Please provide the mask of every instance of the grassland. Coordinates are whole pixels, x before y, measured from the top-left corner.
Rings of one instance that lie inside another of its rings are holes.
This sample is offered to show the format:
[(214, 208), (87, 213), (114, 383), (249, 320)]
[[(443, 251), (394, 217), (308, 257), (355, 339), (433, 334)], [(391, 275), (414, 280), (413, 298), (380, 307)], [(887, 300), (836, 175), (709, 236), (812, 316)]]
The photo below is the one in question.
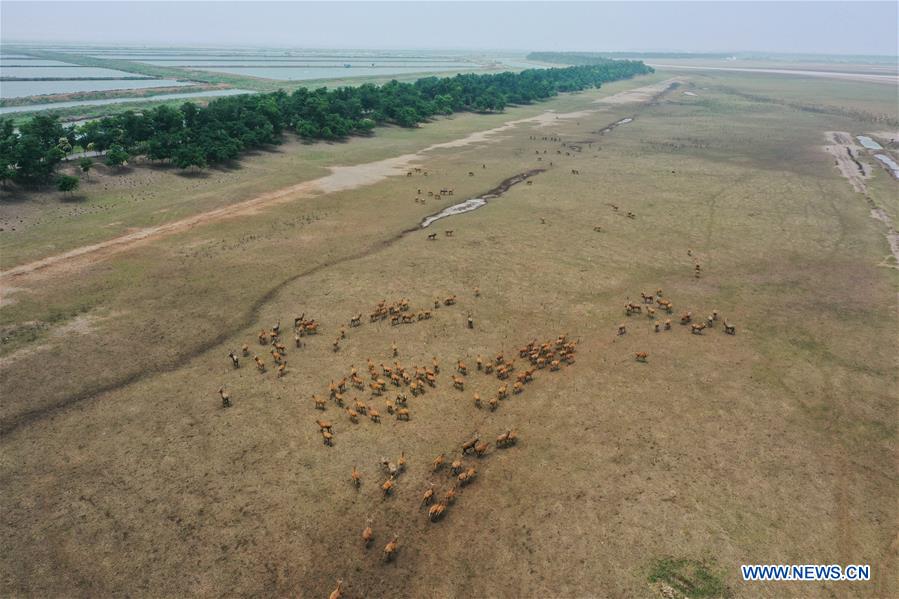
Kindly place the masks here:
[[(4, 510), (0, 575), (12, 595), (326, 595), (341, 577), (348, 597), (499, 597), (714, 596), (896, 596), (896, 442), (897, 270), (869, 201), (896, 215), (896, 182), (878, 168), (868, 182), (868, 199), (853, 190), (822, 149), (825, 131), (871, 132), (873, 124), (850, 112), (821, 113), (747, 97), (753, 94), (815, 104), (833, 88), (839, 104), (887, 115), (893, 108), (873, 86), (816, 81), (808, 93), (805, 81), (729, 74), (680, 74), (681, 86), (650, 102), (594, 102), (671, 76), (659, 74), (499, 115), (465, 115), (338, 145), (290, 143), (209, 175), (184, 176), (163, 168), (93, 174), (74, 203), (49, 194), (32, 202), (2, 202), (0, 246), (3, 270), (130, 231), (245, 201), (256, 195), (320, 177), (333, 165), (362, 164), (401, 155), (554, 109), (577, 117), (527, 121), (476, 143), (422, 152), (416, 162), (428, 175), (388, 177), (354, 189), (317, 194), (182, 231), (70, 269), (49, 269), (2, 282), (0, 502)], [(375, 398), (384, 422), (352, 424), (331, 402), (323, 415), (313, 409), (311, 394), (327, 395), (328, 384), (367, 361), (429, 364), (435, 355), (443, 366), (436, 389), (410, 401), (411, 421), (398, 423)], [(464, 393), (450, 388), (451, 365), (561, 334), (580, 340), (576, 362), (559, 372), (538, 371), (534, 382), (492, 412), (473, 407), (471, 393), (494, 394), (498, 380), (471, 372)], [(475, 461), (480, 473), (439, 523), (429, 524), (418, 500), (430, 481), (445, 491), (448, 477), (430, 473), (430, 460), (479, 432), (487, 440), (510, 427), (519, 431), (519, 445)], [(323, 333), (288, 351), (286, 377), (257, 373), (249, 360), (233, 371), (226, 354), (244, 343), (267, 358), (254, 336), (280, 319), (283, 328), (302, 312), (321, 321)], [(871, 583), (750, 584), (739, 581), (740, 563), (871, 563)], [(723, 335), (720, 325), (695, 336), (679, 325), (655, 334), (647, 316), (625, 317), (621, 305), (659, 287), (682, 310), (701, 316), (717, 309), (739, 328), (736, 336)], [(419, 310), (452, 293), (459, 303), (413, 325), (365, 324), (349, 331), (336, 354), (330, 344), (351, 316), (405, 296)], [(429, 243), (415, 227), (422, 217), (534, 167), (547, 169), (476, 211), (433, 225), (456, 233)], [(392, 498), (381, 498), (379, 457), (409, 460)], [(335, 447), (324, 447), (314, 420), (321, 416), (334, 422)], [(395, 532), (401, 548), (394, 562), (382, 564), (379, 551)], [(414, 201), (418, 191), (455, 187), (455, 196)], [(366, 551), (358, 537), (370, 516), (377, 541)], [(235, 405), (224, 411), (216, 392), (224, 384)], [(354, 465), (364, 476), (358, 491), (348, 481)], [(597, 132), (624, 118), (635, 119), (601, 135)], [(650, 353), (647, 364), (633, 360), (636, 350)]]

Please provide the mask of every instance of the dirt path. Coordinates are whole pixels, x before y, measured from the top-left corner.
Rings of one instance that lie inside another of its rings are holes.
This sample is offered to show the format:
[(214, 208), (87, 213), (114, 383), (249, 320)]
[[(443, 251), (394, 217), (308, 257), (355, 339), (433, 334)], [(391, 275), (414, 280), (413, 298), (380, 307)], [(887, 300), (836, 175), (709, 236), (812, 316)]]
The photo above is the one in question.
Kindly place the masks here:
[[(352, 166), (333, 166), (329, 175), (263, 194), (251, 199), (153, 227), (146, 228), (101, 242), (80, 247), (0, 272), (0, 295), (8, 296), (16, 289), (45, 277), (74, 273), (88, 265), (140, 244), (185, 231), (207, 223), (253, 214), (264, 208), (299, 199), (372, 185), (388, 177), (402, 175), (410, 167), (425, 158), (425, 154), (434, 150), (458, 148), (479, 143), (491, 143), (497, 135), (522, 124), (533, 123), (539, 126), (547, 126), (560, 119), (579, 118), (604, 109), (594, 109), (567, 113), (548, 111), (536, 116), (509, 121), (498, 127), (473, 133), (458, 139), (429, 146), (415, 153)], [(677, 79), (670, 79), (660, 83), (618, 93), (603, 99), (601, 103), (616, 104), (644, 102), (654, 97)]]
[(655, 68), (678, 70), (682, 69), (693, 70), (722, 71), (802, 76), (849, 80), (896, 85), (899, 81), (899, 77), (892, 75), (885, 75), (830, 71), (821, 71), (794, 69), (777, 69), (738, 67), (716, 67), (646, 63)]

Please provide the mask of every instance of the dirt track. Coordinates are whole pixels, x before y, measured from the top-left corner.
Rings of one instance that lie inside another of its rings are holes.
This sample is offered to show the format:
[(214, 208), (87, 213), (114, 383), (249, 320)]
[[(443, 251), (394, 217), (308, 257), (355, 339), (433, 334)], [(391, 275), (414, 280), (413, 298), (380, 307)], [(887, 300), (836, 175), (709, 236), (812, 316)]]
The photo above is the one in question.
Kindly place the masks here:
[[(432, 145), (418, 152), (358, 165), (331, 167), (331, 175), (300, 183), (241, 202), (157, 226), (146, 228), (101, 242), (83, 246), (0, 272), (0, 283), (6, 296), (12, 291), (11, 283), (15, 282), (17, 287), (47, 276), (72, 273), (90, 264), (140, 244), (185, 231), (210, 222), (252, 214), (262, 209), (285, 202), (311, 197), (320, 194), (349, 190), (376, 183), (387, 177), (400, 175), (432, 150), (457, 148), (476, 143), (488, 143), (498, 134), (524, 123), (535, 123), (543, 127), (561, 119), (578, 118), (598, 110), (567, 113), (545, 112), (537, 116), (509, 121), (498, 127), (470, 134), (459, 139)], [(638, 103), (650, 100), (668, 88), (675, 78), (660, 83), (618, 93), (602, 99), (601, 103), (614, 104)]]

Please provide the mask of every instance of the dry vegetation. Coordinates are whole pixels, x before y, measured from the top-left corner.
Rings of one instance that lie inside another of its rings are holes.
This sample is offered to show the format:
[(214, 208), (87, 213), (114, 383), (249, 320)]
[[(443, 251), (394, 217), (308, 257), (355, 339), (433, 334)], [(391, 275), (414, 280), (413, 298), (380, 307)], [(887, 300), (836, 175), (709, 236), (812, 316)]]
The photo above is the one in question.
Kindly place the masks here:
[[(212, 221), (73, 266), (4, 278), (0, 498), (3, 509), (0, 573), (8, 594), (39, 596), (289, 595), (307, 597), (476, 597), (734, 596), (783, 595), (785, 586), (739, 581), (740, 563), (871, 563), (873, 582), (802, 585), (803, 596), (895, 596), (896, 446), (897, 268), (869, 202), (896, 218), (896, 182), (874, 164), (864, 194), (855, 191), (823, 149), (826, 131), (869, 132), (868, 123), (751, 100), (720, 89), (755, 85), (729, 75), (681, 77), (679, 86), (597, 103), (598, 98), (665, 80), (662, 74), (491, 117), (466, 115), (343, 145), (290, 145), (202, 179), (140, 169), (121, 177), (99, 174), (80, 202), (39, 212), (28, 203), (2, 204), (2, 219), (23, 222), (13, 237), (0, 233), (4, 270), (146, 226), (226, 206), (325, 174), (327, 165), (364, 163), (411, 153), (513, 120), (529, 119), (467, 144), (449, 144), (417, 155), (412, 176), (393, 176)], [(532, 169), (536, 173), (476, 210), (417, 229), (420, 219)], [(802, 80), (770, 82), (801, 96)], [(882, 92), (857, 85), (867, 108)], [(515, 361), (505, 379), (497, 368)]]

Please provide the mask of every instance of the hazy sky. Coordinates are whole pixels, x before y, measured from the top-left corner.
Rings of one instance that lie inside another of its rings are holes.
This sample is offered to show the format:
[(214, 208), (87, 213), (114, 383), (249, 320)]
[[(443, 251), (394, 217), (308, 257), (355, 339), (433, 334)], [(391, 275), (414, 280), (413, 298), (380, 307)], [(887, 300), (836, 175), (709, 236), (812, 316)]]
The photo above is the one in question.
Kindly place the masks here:
[(899, 40), (897, 2), (377, 2), (47, 2), (0, 1), (0, 39), (5, 41), (44, 40), (91, 43), (316, 47), (347, 48), (395, 48), (553, 50), (603, 50), (756, 51), (845, 54), (896, 54)]

